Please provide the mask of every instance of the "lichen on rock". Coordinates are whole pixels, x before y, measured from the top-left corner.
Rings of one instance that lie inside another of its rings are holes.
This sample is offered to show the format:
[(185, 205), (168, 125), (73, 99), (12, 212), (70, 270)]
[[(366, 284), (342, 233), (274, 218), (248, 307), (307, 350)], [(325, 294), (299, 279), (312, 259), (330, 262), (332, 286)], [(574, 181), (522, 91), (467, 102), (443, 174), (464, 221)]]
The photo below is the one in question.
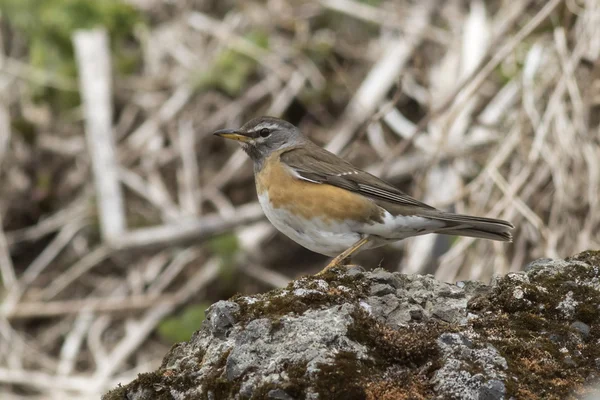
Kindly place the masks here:
[(404, 275), (381, 270), (367, 272), (360, 268), (333, 270), (321, 277), (305, 277), (292, 282), (286, 288), (254, 296), (240, 296), (213, 304), (207, 312), (207, 319), (190, 341), (173, 347), (157, 371), (139, 376), (136, 380), (105, 395), (104, 400), (121, 399), (374, 399), (561, 399), (589, 394), (600, 372), (600, 252), (586, 252), (565, 260), (537, 260), (521, 272), (494, 279), (490, 285), (465, 281), (454, 285), (436, 281), (432, 276)]

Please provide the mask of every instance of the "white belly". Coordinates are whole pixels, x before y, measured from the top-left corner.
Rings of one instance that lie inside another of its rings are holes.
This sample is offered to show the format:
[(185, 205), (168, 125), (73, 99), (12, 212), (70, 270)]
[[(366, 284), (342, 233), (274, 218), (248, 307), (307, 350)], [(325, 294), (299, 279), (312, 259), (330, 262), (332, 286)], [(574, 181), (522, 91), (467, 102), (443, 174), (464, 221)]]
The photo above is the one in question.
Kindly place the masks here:
[(271, 223), (281, 232), (302, 246), (314, 252), (329, 256), (336, 256), (353, 245), (365, 235), (369, 235), (372, 240), (360, 249), (363, 250), (378, 247), (390, 242), (398, 241), (407, 237), (428, 233), (436, 227), (441, 226), (439, 222), (420, 217), (395, 217), (386, 212), (383, 223), (368, 224), (347, 222), (343, 223), (326, 221), (320, 218), (314, 218), (308, 221), (291, 213), (284, 208), (272, 208), (265, 190), (259, 197), (259, 201), (265, 214)]
[(297, 243), (310, 250), (325, 255), (332, 256), (336, 256), (348, 248), (361, 239), (361, 235), (352, 229), (348, 224), (328, 223), (324, 222), (321, 218), (314, 218), (308, 221), (291, 213), (287, 210), (283, 208), (273, 208), (268, 200), (268, 195), (265, 193), (259, 196), (259, 201), (265, 214), (271, 223), (281, 232)]

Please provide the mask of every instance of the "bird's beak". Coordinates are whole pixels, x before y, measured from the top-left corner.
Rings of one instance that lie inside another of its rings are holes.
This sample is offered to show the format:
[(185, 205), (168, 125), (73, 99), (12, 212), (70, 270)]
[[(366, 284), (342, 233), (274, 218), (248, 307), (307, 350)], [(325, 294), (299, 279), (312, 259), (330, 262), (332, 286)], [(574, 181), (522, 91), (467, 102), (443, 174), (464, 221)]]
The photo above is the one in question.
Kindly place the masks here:
[(220, 129), (222, 130), (215, 131), (213, 134), (220, 137), (237, 141), (244, 142), (249, 142), (252, 138), (242, 132), (232, 129)]

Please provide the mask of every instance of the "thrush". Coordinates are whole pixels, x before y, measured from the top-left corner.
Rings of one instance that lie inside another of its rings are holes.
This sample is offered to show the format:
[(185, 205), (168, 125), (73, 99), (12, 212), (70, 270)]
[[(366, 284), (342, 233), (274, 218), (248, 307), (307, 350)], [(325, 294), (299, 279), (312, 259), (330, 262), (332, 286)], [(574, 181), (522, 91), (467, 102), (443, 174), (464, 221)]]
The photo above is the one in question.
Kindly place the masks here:
[(413, 198), (381, 179), (356, 167), (347, 161), (324, 149), (311, 141), (289, 122), (274, 117), (260, 117), (251, 120), (238, 129), (223, 129), (213, 133), (219, 137), (238, 141), (253, 162), (255, 182), (259, 201), (266, 216), (277, 229), (294, 241), (313, 252), (335, 257), (321, 272), (342, 264), (352, 255), (359, 251), (378, 247), (410, 237), (432, 233), (480, 238), (508, 242), (512, 240), (510, 232), (514, 227), (511, 223), (503, 220), (450, 213), (439, 210)]

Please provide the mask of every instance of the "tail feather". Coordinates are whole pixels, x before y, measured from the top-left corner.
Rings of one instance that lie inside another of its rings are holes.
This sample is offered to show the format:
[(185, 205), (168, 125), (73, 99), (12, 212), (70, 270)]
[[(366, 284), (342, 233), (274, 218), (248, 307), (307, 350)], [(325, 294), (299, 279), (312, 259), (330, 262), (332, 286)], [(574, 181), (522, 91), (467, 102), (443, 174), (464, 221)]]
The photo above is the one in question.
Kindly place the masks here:
[(428, 213), (427, 218), (445, 222), (446, 226), (435, 231), (436, 233), (471, 237), (510, 242), (512, 241), (512, 236), (510, 232), (514, 227), (510, 222), (502, 220), (489, 218), (441, 212), (435, 213)]
[(436, 232), (440, 234), (462, 236), (487, 239), (492, 240), (508, 242), (512, 242), (512, 235), (508, 232), (493, 232), (471, 228), (466, 228), (468, 229), (446, 230)]

